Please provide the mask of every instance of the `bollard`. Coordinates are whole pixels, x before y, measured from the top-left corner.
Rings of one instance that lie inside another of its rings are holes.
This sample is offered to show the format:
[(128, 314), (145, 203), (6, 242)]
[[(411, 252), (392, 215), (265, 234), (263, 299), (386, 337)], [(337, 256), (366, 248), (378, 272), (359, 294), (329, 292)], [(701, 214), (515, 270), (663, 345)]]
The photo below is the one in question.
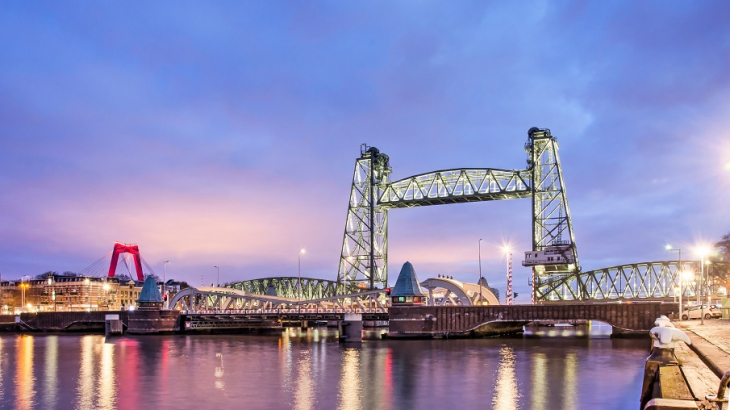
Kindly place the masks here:
[(723, 376), (720, 382), (717, 395), (710, 395), (706, 396), (707, 400), (718, 404), (719, 410), (728, 410), (728, 398), (725, 397), (725, 393), (729, 383), (730, 383), (730, 371), (726, 371)]
[(642, 409), (658, 409), (667, 408), (682, 409), (685, 404), (690, 404), (661, 397), (657, 397), (657, 389), (660, 372), (660, 368), (667, 366), (677, 366), (678, 362), (674, 354), (675, 342), (682, 341), (690, 345), (691, 341), (683, 331), (676, 329), (666, 317), (659, 317), (655, 322), (656, 327), (650, 329), (650, 335), (653, 341), (653, 344), (650, 356), (646, 360), (640, 401)]

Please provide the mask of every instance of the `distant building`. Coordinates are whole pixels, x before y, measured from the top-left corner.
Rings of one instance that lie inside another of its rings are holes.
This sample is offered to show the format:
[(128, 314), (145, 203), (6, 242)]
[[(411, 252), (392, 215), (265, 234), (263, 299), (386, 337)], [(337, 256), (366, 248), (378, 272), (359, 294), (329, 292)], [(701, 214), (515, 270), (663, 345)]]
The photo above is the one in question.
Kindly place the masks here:
[(5, 314), (16, 314), (22, 312), (69, 311), (120, 310), (123, 303), (125, 308), (135, 305), (142, 288), (142, 282), (129, 281), (123, 284), (116, 278), (98, 277), (68, 276), (54, 274), (42, 279), (37, 279), (6, 281), (0, 282), (0, 313)]

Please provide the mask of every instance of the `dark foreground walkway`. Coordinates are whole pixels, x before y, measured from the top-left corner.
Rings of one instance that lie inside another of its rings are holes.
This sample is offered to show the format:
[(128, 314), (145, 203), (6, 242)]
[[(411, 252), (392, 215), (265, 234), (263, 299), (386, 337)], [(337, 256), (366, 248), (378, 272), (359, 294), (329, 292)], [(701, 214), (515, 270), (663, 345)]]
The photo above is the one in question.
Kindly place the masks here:
[(693, 345), (689, 346), (682, 342), (678, 342), (675, 353), (680, 362), (684, 375), (695, 398), (701, 400), (708, 395), (717, 394), (720, 378), (730, 367), (730, 319), (711, 319), (705, 321), (705, 326), (698, 320), (672, 322), (679, 328), (685, 331), (691, 340)]

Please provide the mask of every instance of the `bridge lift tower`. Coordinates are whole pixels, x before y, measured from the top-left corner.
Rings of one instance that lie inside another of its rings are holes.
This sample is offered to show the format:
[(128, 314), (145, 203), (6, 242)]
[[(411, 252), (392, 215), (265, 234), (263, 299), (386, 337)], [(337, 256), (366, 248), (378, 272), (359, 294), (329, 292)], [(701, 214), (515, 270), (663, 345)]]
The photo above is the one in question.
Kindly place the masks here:
[(548, 129), (530, 128), (525, 146), (528, 156), (527, 169), (518, 171), (486, 168), (441, 170), (406, 178), (393, 182), (388, 181), (391, 171), (389, 157), (374, 147), (361, 146), (361, 156), (356, 160), (338, 272), (337, 291), (341, 294), (355, 293), (359, 290), (384, 288), (388, 287), (387, 256), (388, 209), (532, 197), (533, 244), (522, 265), (533, 267), (533, 285), (539, 287), (540, 283), (579, 272), (578, 257), (558, 155), (558, 143)]

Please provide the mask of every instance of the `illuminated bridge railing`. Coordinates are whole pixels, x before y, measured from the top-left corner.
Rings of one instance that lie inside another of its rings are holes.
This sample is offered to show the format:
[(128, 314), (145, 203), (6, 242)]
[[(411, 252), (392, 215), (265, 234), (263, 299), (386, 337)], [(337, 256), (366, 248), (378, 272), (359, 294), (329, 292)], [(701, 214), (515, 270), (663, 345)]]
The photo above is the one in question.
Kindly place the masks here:
[[(535, 284), (536, 300), (543, 302), (553, 302), (582, 300), (589, 301), (646, 300), (671, 299), (678, 295), (674, 289), (678, 284), (678, 261), (655, 261), (623, 265), (583, 272), (573, 275), (567, 275), (562, 277), (548, 276), (536, 279)], [(696, 296), (697, 282), (684, 280), (682, 286), (683, 297)], [(697, 261), (682, 261), (684, 271), (695, 271), (699, 265)]]
[(385, 188), (377, 204), (386, 208), (401, 208), (430, 205), (524, 198), (533, 195), (530, 185), (531, 177), (531, 171), (527, 170), (515, 171), (486, 168), (482, 169), (458, 169), (437, 171), (410, 177), (390, 183)]

